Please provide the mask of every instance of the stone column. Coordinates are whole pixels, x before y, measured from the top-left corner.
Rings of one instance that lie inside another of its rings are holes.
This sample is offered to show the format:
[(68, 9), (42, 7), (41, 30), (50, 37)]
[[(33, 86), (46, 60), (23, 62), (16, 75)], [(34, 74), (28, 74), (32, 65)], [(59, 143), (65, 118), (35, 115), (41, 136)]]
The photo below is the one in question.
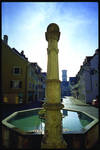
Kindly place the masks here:
[(46, 90), (46, 100), (47, 100), (45, 104), (44, 105), (44, 109), (46, 110), (45, 127), (45, 131), (41, 144), (41, 148), (48, 149), (63, 149), (67, 147), (67, 145), (63, 138), (62, 131), (62, 117), (61, 110), (64, 106), (61, 103), (61, 93), (59, 76), (58, 59), (58, 51), (59, 53), (58, 47), (58, 43), (60, 35), (59, 28), (57, 24), (51, 23), (47, 28), (47, 32), (45, 33), (46, 39), (48, 42), (48, 46), (47, 50), (48, 56), (47, 73)]

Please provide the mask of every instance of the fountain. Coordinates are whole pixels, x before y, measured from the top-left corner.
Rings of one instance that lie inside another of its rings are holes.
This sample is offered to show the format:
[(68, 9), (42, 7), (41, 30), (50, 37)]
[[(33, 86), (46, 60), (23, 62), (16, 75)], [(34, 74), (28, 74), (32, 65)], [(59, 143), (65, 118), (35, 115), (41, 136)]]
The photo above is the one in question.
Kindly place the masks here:
[[(61, 104), (61, 99), (59, 74), (58, 59), (58, 45), (57, 45), (60, 37), (60, 33), (59, 28), (57, 24), (51, 23), (47, 28), (47, 32), (45, 33), (46, 39), (48, 42), (48, 46), (47, 50), (48, 56), (47, 75), (46, 88), (46, 101), (43, 106), (45, 108), (39, 108), (31, 109), (20, 111), (18, 111), (12, 114), (6, 118), (2, 121), (2, 143), (4, 147), (9, 148), (34, 148), (34, 146), (37, 146), (37, 148), (48, 149), (66, 149), (73, 148), (77, 149), (83, 147), (87, 148), (91, 148), (96, 142), (98, 139), (98, 119), (84, 112), (80, 111), (73, 110), (67, 109), (63, 109), (63, 104)], [(91, 138), (92, 135), (92, 140)], [(37, 144), (35, 143), (38, 142)]]
[(59, 53), (58, 46), (58, 42), (60, 37), (60, 33), (59, 28), (57, 24), (51, 23), (47, 28), (47, 32), (45, 33), (46, 39), (48, 42), (48, 46), (47, 50), (48, 56), (47, 73), (46, 90), (46, 100), (47, 100), (43, 107), (44, 107), (46, 111), (45, 120), (45, 131), (44, 136), (42, 140), (41, 147), (46, 149), (50, 149), (50, 148), (54, 149), (61, 148), (63, 149), (67, 147), (67, 145), (63, 138), (62, 133), (62, 116), (60, 110), (64, 107), (61, 103), (61, 99), (60, 94), (61, 96), (60, 85), (59, 75), (58, 58), (58, 51)]
[[(44, 135), (45, 123), (45, 119), (40, 117), (38, 114), (43, 109), (39, 108), (33, 108), (35, 109), (31, 109), (20, 111), (15, 112), (6, 118), (2, 121), (2, 143), (5, 148), (35, 148), (33, 147), (40, 148), (41, 146), (41, 141)], [(95, 144), (98, 139), (99, 134), (98, 129), (98, 119), (84, 112), (80, 111), (73, 110), (67, 109), (63, 109), (61, 110), (62, 116), (62, 126), (63, 128), (62, 133), (64, 138), (67, 142), (68, 146), (68, 150), (70, 148), (75, 148), (77, 149), (82, 147), (86, 148), (90, 148)]]

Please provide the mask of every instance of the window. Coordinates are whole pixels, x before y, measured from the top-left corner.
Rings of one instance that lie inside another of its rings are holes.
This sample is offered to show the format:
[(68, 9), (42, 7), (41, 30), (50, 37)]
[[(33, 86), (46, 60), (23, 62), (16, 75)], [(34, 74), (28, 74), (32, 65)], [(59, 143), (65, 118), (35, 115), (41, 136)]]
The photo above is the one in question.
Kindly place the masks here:
[(35, 87), (36, 91), (38, 89), (38, 85), (36, 85)]
[(16, 80), (12, 80), (14, 81), (10, 81), (10, 88), (16, 88), (14, 89), (18, 88), (22, 88), (22, 81)]
[(32, 86), (34, 90), (34, 83)]
[(13, 74), (19, 75), (20, 73), (21, 75), (21, 68), (19, 67), (14, 67), (13, 70)]
[(23, 101), (23, 93), (19, 93), (18, 95), (19, 99), (19, 103), (22, 103)]
[(29, 83), (29, 88), (31, 88), (31, 83)]

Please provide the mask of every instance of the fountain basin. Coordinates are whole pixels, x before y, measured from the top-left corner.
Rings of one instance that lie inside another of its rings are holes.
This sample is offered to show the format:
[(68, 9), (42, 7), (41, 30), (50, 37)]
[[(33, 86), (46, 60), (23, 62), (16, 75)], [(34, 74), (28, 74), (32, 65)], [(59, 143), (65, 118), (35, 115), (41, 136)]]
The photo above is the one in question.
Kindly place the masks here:
[[(44, 119), (40, 119), (38, 113), (41, 109), (42, 108), (34, 108), (36, 109), (31, 109), (20, 111), (18, 111), (12, 114), (6, 118), (2, 121), (2, 142), (4, 147), (9, 148), (34, 148), (34, 145), (36, 148), (40, 148), (41, 142), (42, 137), (44, 133), (45, 121)], [(61, 109), (62, 116), (63, 136), (67, 143), (69, 148), (74, 148), (78, 149), (82, 147), (87, 148), (87, 149), (92, 147), (98, 140), (98, 119), (84, 112), (80, 111), (73, 110), (67, 109), (63, 109), (62, 111)]]

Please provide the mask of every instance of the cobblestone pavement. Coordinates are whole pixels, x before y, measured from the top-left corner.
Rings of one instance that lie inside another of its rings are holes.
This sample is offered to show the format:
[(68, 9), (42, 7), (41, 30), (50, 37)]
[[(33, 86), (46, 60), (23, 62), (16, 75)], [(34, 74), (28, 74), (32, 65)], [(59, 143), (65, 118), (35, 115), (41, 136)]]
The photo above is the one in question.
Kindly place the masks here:
[(97, 118), (98, 120), (99, 118), (99, 109), (95, 107), (88, 104), (86, 104), (83, 102), (72, 97), (67, 97), (67, 96), (63, 98), (63, 100), (62, 104), (64, 104), (64, 108), (69, 109), (69, 108), (72, 109), (79, 110), (80, 112), (80, 110), (85, 112)]

